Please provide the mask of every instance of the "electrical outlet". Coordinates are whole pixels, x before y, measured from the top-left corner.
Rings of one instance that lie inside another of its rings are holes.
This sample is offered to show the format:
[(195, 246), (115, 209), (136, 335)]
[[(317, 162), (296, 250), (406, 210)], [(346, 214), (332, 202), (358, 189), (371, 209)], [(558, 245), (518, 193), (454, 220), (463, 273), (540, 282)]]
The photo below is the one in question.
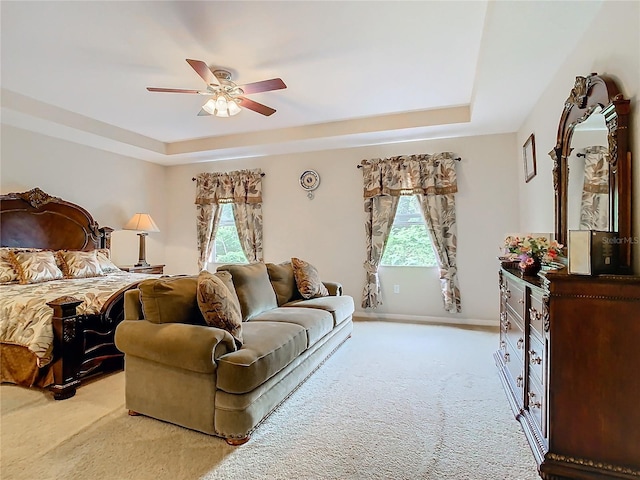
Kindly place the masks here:
[(400, 292), (400, 285), (396, 284), (393, 287), (394, 294), (399, 294)]

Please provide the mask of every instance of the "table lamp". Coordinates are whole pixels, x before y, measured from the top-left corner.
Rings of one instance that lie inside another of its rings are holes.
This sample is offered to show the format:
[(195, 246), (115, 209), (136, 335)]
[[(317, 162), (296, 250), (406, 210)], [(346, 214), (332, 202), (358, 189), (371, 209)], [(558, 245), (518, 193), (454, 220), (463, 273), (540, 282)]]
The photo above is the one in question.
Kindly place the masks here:
[(134, 230), (140, 232), (137, 234), (140, 238), (139, 245), (139, 258), (138, 263), (134, 266), (149, 266), (146, 260), (145, 243), (145, 238), (148, 234), (148, 232), (159, 232), (159, 229), (150, 215), (145, 213), (136, 213), (127, 223), (123, 228), (126, 230)]

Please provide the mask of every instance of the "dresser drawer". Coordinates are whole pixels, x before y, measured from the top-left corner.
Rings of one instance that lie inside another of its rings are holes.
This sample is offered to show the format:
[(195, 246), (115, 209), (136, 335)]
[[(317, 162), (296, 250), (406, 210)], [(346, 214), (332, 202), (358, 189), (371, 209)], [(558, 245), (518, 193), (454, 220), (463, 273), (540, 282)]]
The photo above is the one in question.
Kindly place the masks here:
[(546, 408), (546, 400), (543, 387), (534, 376), (530, 375), (528, 379), (526, 402), (526, 407), (529, 411), (532, 417), (538, 426), (544, 437), (547, 438), (546, 423), (546, 416), (544, 412)]
[(530, 299), (529, 316), (531, 329), (538, 335), (540, 339), (544, 339), (544, 318), (546, 311), (542, 298), (542, 295), (537, 292), (532, 292)]
[(512, 312), (507, 308), (505, 321), (503, 323), (503, 329), (504, 337), (510, 342), (519, 358), (524, 362), (525, 342), (524, 326)]
[(511, 383), (513, 392), (516, 394), (518, 406), (521, 409), (524, 405), (524, 363), (513, 346), (509, 341), (506, 341), (501, 345), (502, 359), (509, 375), (509, 382)]
[(545, 352), (542, 342), (540, 342), (536, 336), (530, 334), (527, 356), (530, 374), (534, 375), (541, 384), (544, 384), (544, 375), (543, 373), (546, 365)]
[(503, 293), (507, 305), (510, 306), (520, 319), (524, 319), (525, 297), (525, 292), (524, 285), (513, 279), (506, 277), (505, 286)]

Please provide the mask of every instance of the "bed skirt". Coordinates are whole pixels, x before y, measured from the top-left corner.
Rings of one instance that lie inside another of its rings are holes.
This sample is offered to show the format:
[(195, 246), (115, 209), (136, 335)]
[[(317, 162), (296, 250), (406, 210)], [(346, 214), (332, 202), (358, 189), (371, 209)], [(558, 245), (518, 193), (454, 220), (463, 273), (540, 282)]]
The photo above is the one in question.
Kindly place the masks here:
[(43, 388), (48, 386), (54, 384), (54, 374), (50, 364), (40, 369), (37, 365), (37, 359), (36, 355), (25, 347), (11, 344), (0, 344), (0, 381), (3, 383), (10, 383), (28, 387), (38, 387)]

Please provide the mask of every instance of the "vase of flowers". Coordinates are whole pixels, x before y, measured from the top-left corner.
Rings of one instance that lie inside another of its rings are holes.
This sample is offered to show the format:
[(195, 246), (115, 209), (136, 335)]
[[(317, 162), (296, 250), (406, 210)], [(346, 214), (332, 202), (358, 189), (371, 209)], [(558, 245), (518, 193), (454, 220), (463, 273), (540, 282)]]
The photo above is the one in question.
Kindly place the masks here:
[(551, 241), (546, 237), (533, 237), (531, 234), (523, 237), (513, 236), (508, 236), (505, 240), (504, 246), (512, 258), (519, 260), (518, 267), (523, 275), (536, 275), (542, 267), (542, 264), (554, 261), (561, 253), (563, 246), (556, 241)]

